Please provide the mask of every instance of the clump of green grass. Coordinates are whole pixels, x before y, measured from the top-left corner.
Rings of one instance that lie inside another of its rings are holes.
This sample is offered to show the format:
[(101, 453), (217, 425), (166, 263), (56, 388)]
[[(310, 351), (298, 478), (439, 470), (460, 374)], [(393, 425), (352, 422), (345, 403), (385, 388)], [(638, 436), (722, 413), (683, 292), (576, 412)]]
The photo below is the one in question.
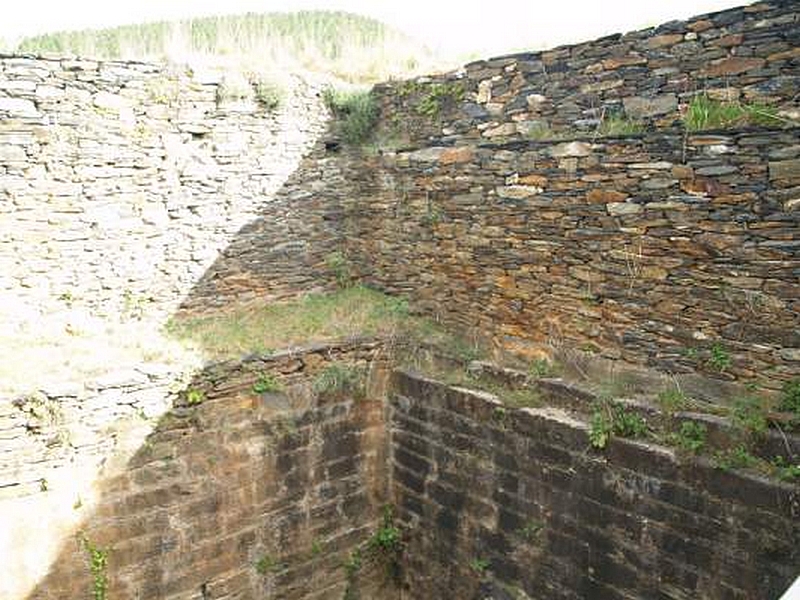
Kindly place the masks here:
[(732, 359), (730, 353), (724, 345), (720, 343), (714, 343), (710, 349), (710, 355), (707, 364), (713, 369), (721, 373), (726, 371), (732, 364)]
[(252, 388), (254, 393), (259, 394), (272, 393), (280, 391), (282, 388), (281, 384), (274, 375), (267, 373), (260, 375), (258, 379), (254, 384)]
[(337, 285), (341, 290), (353, 286), (353, 272), (352, 265), (341, 251), (336, 251), (326, 256), (325, 263), (327, 267), (332, 273)]
[(320, 394), (349, 394), (357, 398), (362, 398), (366, 392), (366, 374), (364, 368), (359, 366), (341, 363), (333, 363), (321, 371), (319, 375), (315, 378), (313, 386), (315, 391)]
[(554, 377), (558, 374), (558, 367), (556, 364), (545, 358), (540, 358), (533, 360), (528, 369), (528, 375), (531, 379), (536, 380), (545, 378)]
[(535, 540), (544, 529), (545, 525), (543, 521), (531, 519), (518, 531), (523, 537), (529, 541)]
[(645, 125), (639, 121), (629, 118), (622, 114), (614, 113), (603, 116), (600, 123), (597, 128), (596, 134), (602, 137), (613, 136), (636, 135), (645, 132)]
[(323, 93), (323, 100), (330, 111), (337, 119), (336, 129), (338, 133), (347, 144), (356, 146), (365, 143), (372, 135), (378, 120), (379, 112), (378, 104), (370, 91), (346, 91), (327, 88)]
[(435, 83), (428, 86), (423, 86), (423, 93), (416, 107), (416, 112), (421, 115), (431, 118), (435, 118), (439, 116), (446, 107), (462, 101), (466, 92), (463, 82), (453, 82), (451, 83)]
[(677, 387), (671, 387), (662, 391), (657, 395), (658, 402), (662, 409), (669, 413), (673, 413), (679, 411), (687, 409), (691, 406), (691, 400)]
[(281, 106), (285, 99), (286, 94), (286, 90), (280, 86), (269, 81), (258, 79), (253, 84), (256, 101), (267, 111), (275, 111)]
[(688, 107), (684, 116), (684, 125), (688, 131), (699, 131), (711, 129), (724, 129), (756, 125), (774, 127), (785, 124), (786, 120), (779, 116), (776, 109), (767, 105), (758, 103), (725, 102), (712, 99), (707, 94), (701, 94), (694, 97)]
[(172, 337), (196, 346), (210, 359), (234, 358), (253, 353), (263, 354), (279, 349), (316, 342), (322, 342), (366, 336), (379, 336), (404, 342), (401, 347), (417, 348), (423, 345), (465, 361), (477, 358), (480, 354), (478, 347), (433, 321), (410, 314), (408, 305), (405, 299), (389, 296), (362, 286), (354, 286), (328, 293), (310, 294), (294, 301), (278, 303), (250, 303), (199, 316), (183, 316), (172, 319), (165, 329)]

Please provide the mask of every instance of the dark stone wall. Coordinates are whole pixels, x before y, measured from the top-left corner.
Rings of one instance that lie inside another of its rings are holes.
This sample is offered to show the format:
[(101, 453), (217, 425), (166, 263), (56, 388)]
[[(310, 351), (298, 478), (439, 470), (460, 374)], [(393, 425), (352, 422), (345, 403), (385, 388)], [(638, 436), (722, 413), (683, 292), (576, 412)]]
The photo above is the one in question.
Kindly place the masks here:
[[(178, 404), (161, 422), (122, 471), (102, 482), (102, 497), (80, 532), (93, 546), (107, 552), (107, 567), (101, 571), (109, 582), (106, 598), (143, 598), (242, 599), (271, 598), (325, 599), (345, 597), (347, 587), (367, 598), (394, 598), (397, 592), (386, 580), (381, 563), (367, 560), (350, 585), (343, 566), (352, 552), (363, 545), (378, 528), (387, 494), (386, 442), (382, 396), (387, 378), (378, 343), (356, 343), (300, 349), (294, 352), (213, 365), (200, 372), (186, 390), (202, 391), (202, 402), (196, 405)], [(95, 582), (86, 550), (77, 539), (69, 541), (30, 599), (90, 598)], [(370, 369), (365, 399), (337, 392), (316, 394), (312, 389), (314, 378), (332, 362)], [(252, 386), (264, 373), (276, 376), (284, 385), (284, 392), (257, 393)]]
[[(797, 115), (798, 17), (795, 3), (774, 1), (550, 51), (473, 63), (462, 73), (378, 86), (374, 92), (383, 109), (377, 141), (396, 135), (408, 146), (396, 150), (350, 149), (322, 141), (268, 207), (271, 212), (247, 227), (204, 277), (183, 305), (194, 310), (234, 299), (272, 298), (335, 285), (328, 258), (343, 250), (349, 262), (345, 268), (366, 284), (408, 296), (418, 308), (502, 347), (529, 354), (566, 347), (676, 373), (698, 372), (721, 379), (755, 381), (772, 390), (800, 375), (799, 247), (800, 144), (797, 126), (688, 133), (679, 127), (682, 111), (696, 92), (772, 104), (788, 122)], [(618, 109), (648, 126), (646, 133), (612, 137), (599, 136), (595, 117)], [(534, 108), (542, 113), (556, 139), (535, 139), (522, 125), (539, 119)], [(641, 116), (647, 101), (669, 110)], [(722, 368), (710, 358), (714, 347), (728, 358)]]
[(588, 599), (596, 600), (701, 598), (706, 599), (775, 600), (785, 591), (800, 569), (799, 529), (800, 497), (795, 486), (713, 468), (706, 460), (680, 461), (670, 449), (643, 442), (614, 438), (602, 454), (591, 449), (586, 424), (555, 408), (514, 410), (483, 394), (458, 390), (400, 371), (391, 399), (391, 428), (394, 500), (409, 536), (406, 554), (410, 597), (432, 599)]
[(703, 92), (720, 99), (763, 102), (780, 108), (787, 117), (799, 117), (800, 105), (797, 98), (800, 30), (797, 5), (793, 0), (771, 0), (650, 28), (539, 52), (517, 54), (473, 62), (460, 71), (411, 82), (390, 82), (376, 88), (384, 108), (383, 129), (390, 133), (410, 135), (413, 140), (521, 139), (547, 131), (555, 134), (593, 131), (604, 117), (614, 114), (634, 119), (652, 128), (667, 128), (679, 125), (682, 112), (696, 93)]
[[(364, 159), (360, 165), (351, 165), (348, 175), (358, 192), (329, 190), (345, 208), (347, 253), (364, 280), (392, 293), (408, 294), (419, 307), (501, 346), (524, 351), (565, 346), (674, 373), (696, 371), (718, 378), (756, 380), (771, 388), (800, 374), (800, 304), (797, 194), (800, 181), (800, 128), (778, 131), (743, 131), (685, 135), (658, 133), (629, 138), (587, 138), (566, 142), (521, 142), (449, 147), (437, 146)], [(731, 361), (722, 368), (710, 360), (713, 346), (726, 352)]]

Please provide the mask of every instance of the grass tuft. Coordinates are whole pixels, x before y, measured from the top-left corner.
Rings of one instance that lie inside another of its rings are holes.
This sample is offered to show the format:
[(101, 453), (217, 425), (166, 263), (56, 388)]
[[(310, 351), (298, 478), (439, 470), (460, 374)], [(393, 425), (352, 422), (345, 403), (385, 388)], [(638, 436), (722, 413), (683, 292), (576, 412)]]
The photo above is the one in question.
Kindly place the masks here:
[(787, 120), (779, 116), (776, 109), (767, 105), (755, 103), (725, 102), (714, 100), (704, 93), (694, 97), (690, 103), (684, 116), (684, 125), (688, 131), (699, 131), (713, 129), (726, 129), (749, 126), (777, 127), (786, 124)]

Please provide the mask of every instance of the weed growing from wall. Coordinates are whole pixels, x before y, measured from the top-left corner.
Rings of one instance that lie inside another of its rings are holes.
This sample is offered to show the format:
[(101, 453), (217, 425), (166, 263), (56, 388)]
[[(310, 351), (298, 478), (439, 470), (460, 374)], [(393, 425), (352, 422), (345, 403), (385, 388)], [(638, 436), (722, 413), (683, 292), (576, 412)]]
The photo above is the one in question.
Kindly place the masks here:
[(185, 398), (186, 404), (189, 406), (196, 406), (202, 403), (205, 399), (205, 395), (201, 390), (195, 389), (190, 389), (186, 391)]
[(355, 398), (363, 398), (366, 394), (366, 373), (363, 367), (342, 363), (332, 363), (322, 370), (319, 375), (315, 378), (313, 386), (315, 391), (319, 394), (340, 394), (351, 395)]
[(260, 78), (256, 78), (252, 82), (255, 98), (259, 105), (267, 111), (275, 111), (284, 103), (286, 95), (286, 90), (277, 84)]
[(335, 251), (327, 256), (325, 261), (327, 268), (333, 273), (338, 289), (346, 289), (353, 286), (353, 276), (351, 266), (349, 262), (343, 253), (339, 251)]
[(721, 373), (723, 372), (732, 365), (732, 359), (728, 350), (720, 343), (714, 343), (710, 349), (710, 356), (707, 362), (708, 366)]
[(671, 434), (670, 439), (680, 449), (693, 454), (699, 454), (706, 445), (707, 429), (705, 424), (700, 423), (693, 421), (683, 421), (677, 432)]
[(770, 127), (780, 126), (791, 122), (779, 116), (776, 109), (767, 105), (755, 103), (725, 102), (714, 100), (706, 94), (701, 94), (694, 97), (687, 108), (684, 117), (684, 125), (688, 131), (697, 131), (713, 129), (724, 129), (756, 125)]
[(793, 413), (796, 421), (800, 421), (800, 379), (794, 379), (785, 383), (782, 389), (782, 394), (779, 407), (781, 410)]
[(252, 388), (253, 392), (257, 394), (274, 393), (282, 390), (282, 386), (275, 376), (271, 374), (266, 373), (259, 376), (258, 380), (253, 384)]
[(82, 548), (86, 552), (89, 562), (89, 566), (93, 582), (92, 594), (93, 600), (107, 600), (108, 596), (108, 588), (109, 582), (107, 570), (108, 566), (108, 551), (94, 545), (82, 532), (79, 536), (79, 542)]
[(648, 431), (647, 424), (641, 416), (610, 400), (601, 400), (596, 403), (590, 422), (589, 438), (593, 447), (600, 449), (604, 449), (613, 435), (629, 438), (643, 437)]
[(357, 146), (366, 142), (372, 135), (379, 116), (379, 108), (376, 100), (370, 91), (345, 91), (328, 88), (323, 91), (323, 101), (333, 115), (337, 119), (336, 130), (346, 144)]

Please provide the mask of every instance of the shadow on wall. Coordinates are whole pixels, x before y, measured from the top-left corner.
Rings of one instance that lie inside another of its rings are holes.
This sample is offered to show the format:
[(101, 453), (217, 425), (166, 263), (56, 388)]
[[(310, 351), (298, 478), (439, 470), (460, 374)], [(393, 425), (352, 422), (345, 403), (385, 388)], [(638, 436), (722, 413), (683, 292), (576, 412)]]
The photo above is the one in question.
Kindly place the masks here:
[(318, 159), (325, 142), (319, 142), (313, 152), (302, 161), (298, 168), (288, 179), (272, 201), (262, 207), (263, 216), (249, 223), (239, 231), (232, 241), (185, 297), (177, 313), (198, 313), (223, 307), (233, 302), (264, 301), (287, 299), (303, 293), (335, 289), (336, 273), (331, 267), (331, 258), (336, 255), (343, 239), (341, 202), (330, 194), (330, 187), (347, 192), (349, 184), (343, 175), (336, 156)]
[[(89, 510), (81, 533), (65, 543), (49, 573), (28, 598), (34, 600), (90, 597), (140, 599), (184, 597), (201, 598), (322, 598), (343, 597), (348, 587), (358, 586), (370, 598), (394, 598), (385, 583), (380, 565), (365, 562), (356, 580), (342, 566), (376, 528), (387, 492), (385, 437), (382, 400), (387, 379), (379, 342), (315, 347), (296, 352), (211, 365), (198, 374), (172, 409), (160, 421), (124, 469), (104, 480), (98, 503)], [(334, 362), (367, 371), (363, 394), (313, 388), (313, 380)]]

